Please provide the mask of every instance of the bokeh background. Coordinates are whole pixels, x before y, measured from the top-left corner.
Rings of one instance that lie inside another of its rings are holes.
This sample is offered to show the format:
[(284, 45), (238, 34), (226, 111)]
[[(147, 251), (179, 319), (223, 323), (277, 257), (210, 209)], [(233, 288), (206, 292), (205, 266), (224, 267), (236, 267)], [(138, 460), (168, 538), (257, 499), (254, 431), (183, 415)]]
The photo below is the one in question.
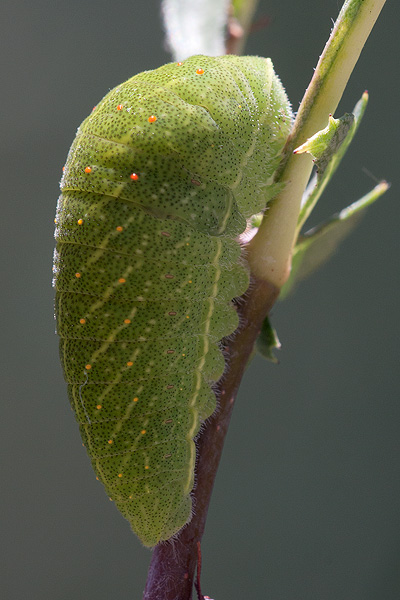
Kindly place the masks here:
[[(301, 286), (295, 295), (274, 308), (273, 321), (283, 345), (278, 367), (255, 358), (243, 381), (214, 492), (203, 547), (203, 592), (218, 600), (266, 599), (273, 600), (396, 600), (400, 599), (399, 312), (399, 81), (399, 5), (388, 1), (353, 74), (336, 116), (350, 110), (366, 87), (370, 93), (370, 105), (355, 140), (312, 220), (312, 225), (360, 197), (382, 177), (392, 182), (392, 189), (368, 213), (357, 230), (325, 268)], [(53, 245), (53, 221), (61, 169), (78, 125), (107, 90), (139, 71), (154, 68), (171, 59), (164, 48), (158, 0), (66, 0), (3, 0), (0, 19), (1, 101), (1, 323), (1, 524), (0, 595), (9, 600), (129, 600), (141, 598), (150, 554), (139, 542), (96, 482), (69, 406), (58, 358), (58, 342), (54, 332), (51, 269)], [(259, 3), (258, 18), (268, 17), (268, 25), (250, 36), (247, 52), (271, 57), (296, 110), (342, 3), (335, 0), (312, 2), (293, 0), (266, 0)]]

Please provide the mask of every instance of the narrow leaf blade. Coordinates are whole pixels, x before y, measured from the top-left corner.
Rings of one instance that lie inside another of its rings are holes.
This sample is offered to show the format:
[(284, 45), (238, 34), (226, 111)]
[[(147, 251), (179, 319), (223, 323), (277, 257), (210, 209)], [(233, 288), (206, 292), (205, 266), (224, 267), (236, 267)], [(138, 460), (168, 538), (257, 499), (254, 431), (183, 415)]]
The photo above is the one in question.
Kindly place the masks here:
[(305, 192), (302, 202), (302, 206), (299, 217), (297, 229), (298, 234), (311, 213), (339, 165), (347, 150), (359, 126), (368, 103), (368, 93), (364, 92), (361, 98), (355, 106), (351, 115), (345, 115), (339, 119), (330, 119), (327, 128), (319, 132), (299, 148), (297, 150), (309, 152), (309, 145), (314, 153), (317, 170), (316, 174), (311, 180)]
[(362, 198), (332, 217), (330, 220), (310, 230), (300, 238), (294, 249), (291, 274), (287, 282), (283, 287), (279, 299), (284, 299), (295, 287), (299, 282), (307, 277), (316, 270), (330, 258), (343, 240), (347, 237), (359, 221), (368, 206), (375, 202), (389, 187), (388, 182), (382, 181), (372, 190)]

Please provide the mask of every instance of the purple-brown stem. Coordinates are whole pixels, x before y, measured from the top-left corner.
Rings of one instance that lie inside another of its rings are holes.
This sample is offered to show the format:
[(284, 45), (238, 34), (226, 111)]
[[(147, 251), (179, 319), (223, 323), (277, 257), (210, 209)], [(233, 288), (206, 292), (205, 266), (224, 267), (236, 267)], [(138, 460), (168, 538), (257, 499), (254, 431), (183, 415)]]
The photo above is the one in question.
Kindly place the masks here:
[(223, 377), (219, 383), (217, 393), (219, 408), (209, 420), (197, 439), (196, 487), (192, 495), (195, 509), (193, 517), (189, 524), (182, 530), (174, 541), (162, 543), (154, 548), (143, 600), (191, 600), (195, 569), (198, 561), (198, 543), (202, 540), (212, 490), (237, 392), (246, 366), (264, 319), (271, 309), (279, 294), (279, 289), (267, 282), (253, 279), (250, 288), (238, 309), (241, 321), (241, 325), (235, 336), (226, 343), (227, 367)]

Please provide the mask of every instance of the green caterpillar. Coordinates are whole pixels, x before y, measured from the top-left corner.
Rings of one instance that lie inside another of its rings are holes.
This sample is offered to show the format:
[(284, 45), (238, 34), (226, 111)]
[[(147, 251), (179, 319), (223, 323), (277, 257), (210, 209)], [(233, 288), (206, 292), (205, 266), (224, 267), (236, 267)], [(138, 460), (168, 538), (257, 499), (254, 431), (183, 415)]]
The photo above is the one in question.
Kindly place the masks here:
[(218, 57), (196, 56), (139, 74), (109, 92), (79, 128), (66, 160), (56, 218), (54, 281), (56, 292), (56, 315), (62, 361), (70, 397), (93, 468), (111, 498), (144, 544), (150, 547), (175, 535), (191, 518), (196, 451), (194, 440), (203, 422), (214, 412), (217, 403), (212, 387), (224, 372), (225, 363), (219, 342), (238, 328), (238, 316), (231, 301), (248, 289), (249, 277), (237, 238), (246, 229), (246, 219), (263, 209), (275, 190), (271, 180), (292, 121), (290, 104), (268, 58), (227, 56)]

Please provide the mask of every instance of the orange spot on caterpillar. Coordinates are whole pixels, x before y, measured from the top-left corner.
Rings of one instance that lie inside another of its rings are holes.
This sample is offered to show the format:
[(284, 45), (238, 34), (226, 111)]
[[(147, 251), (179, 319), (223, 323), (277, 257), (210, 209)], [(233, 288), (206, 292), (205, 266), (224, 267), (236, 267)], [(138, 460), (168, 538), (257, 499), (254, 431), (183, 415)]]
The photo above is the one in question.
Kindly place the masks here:
[(97, 410), (100, 410), (102, 407), (102, 405), (98, 404), (96, 407)]
[(99, 479), (96, 475), (96, 480), (99, 481)]
[(204, 70), (202, 68), (198, 68), (196, 71), (196, 74), (200, 75), (204, 74)]
[(156, 122), (157, 118), (156, 116), (152, 115), (148, 118), (148, 122), (151, 123), (152, 123)]
[(191, 284), (192, 282), (192, 280), (190, 280), (187, 282)]
[(92, 108), (92, 112), (98, 107), (96, 105)]
[(131, 361), (129, 361), (125, 364), (129, 367), (133, 366), (133, 362)]
[(81, 318), (79, 321), (79, 323), (83, 325), (84, 324), (86, 323), (86, 319), (85, 318)]
[(130, 174), (130, 179), (134, 181), (137, 181), (139, 179), (139, 175), (135, 173), (131, 173), (133, 174)]
[(113, 444), (113, 440), (109, 439), (111, 440), (108, 440), (108, 444), (111, 444), (109, 445)]
[(146, 431), (144, 428), (142, 431), (141, 429), (141, 433), (143, 436), (146, 432)]
[(118, 279), (118, 283), (122, 284), (126, 282), (126, 279), (121, 277), (121, 278)]
[(75, 273), (75, 277), (78, 278), (80, 278), (81, 277), (81, 273)]
[(84, 170), (86, 174), (90, 174), (92, 172), (92, 168), (90, 166), (86, 166)]
[(131, 322), (131, 320), (129, 319), (124, 319), (124, 324), (130, 324)]
[(120, 478), (122, 478), (122, 473), (119, 473), (118, 476)]
[(117, 226), (116, 229), (116, 231), (121, 232), (123, 231), (123, 227), (121, 226)]
[(62, 167), (62, 172), (65, 172), (65, 166)]
[(146, 466), (144, 467), (147, 471), (150, 467), (146, 465)]
[(85, 367), (86, 370), (90, 370), (92, 367), (92, 365), (90, 364), (86, 364)]
[(133, 399), (133, 402), (137, 402), (139, 399), (140, 398), (136, 397)]
[(83, 219), (79, 219), (77, 222), (77, 223), (79, 226), (83, 224)]
[(182, 66), (183, 64), (183, 62), (177, 62), (177, 66)]
[(122, 104), (118, 104), (117, 107), (117, 111), (121, 111), (123, 109), (123, 105)]

